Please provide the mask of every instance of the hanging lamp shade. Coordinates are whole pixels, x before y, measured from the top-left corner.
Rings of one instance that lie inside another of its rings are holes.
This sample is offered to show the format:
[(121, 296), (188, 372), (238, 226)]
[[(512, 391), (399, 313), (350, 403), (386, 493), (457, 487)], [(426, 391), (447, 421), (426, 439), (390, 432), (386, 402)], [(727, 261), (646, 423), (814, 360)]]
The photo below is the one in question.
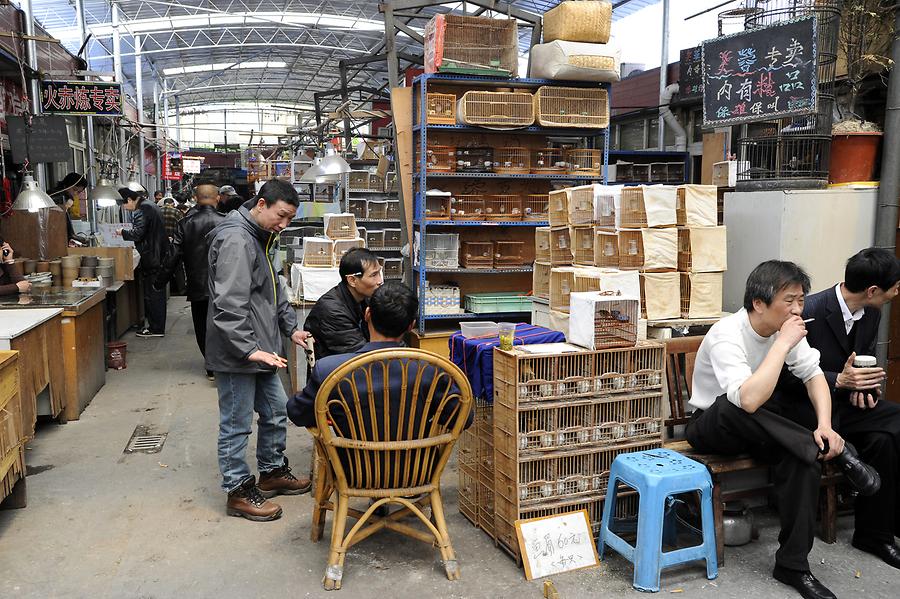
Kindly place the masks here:
[(120, 197), (117, 189), (109, 179), (102, 176), (91, 190), (89, 195), (91, 200), (95, 201), (99, 207), (108, 207), (115, 206)]
[(25, 175), (23, 181), (21, 190), (17, 196), (12, 208), (16, 210), (22, 210), (30, 212), (36, 212), (42, 208), (53, 208), (55, 204), (48, 194), (45, 193), (31, 175)]
[(323, 159), (316, 157), (313, 162), (313, 164), (301, 177), (299, 181), (301, 183), (314, 184), (321, 184), (333, 181), (337, 179), (337, 174), (332, 175), (325, 172), (322, 163)]
[(344, 158), (337, 154), (332, 145), (328, 144), (326, 148), (326, 154), (324, 158), (322, 158), (321, 164), (324, 174), (330, 176), (335, 176), (348, 173), (352, 170), (350, 166)]

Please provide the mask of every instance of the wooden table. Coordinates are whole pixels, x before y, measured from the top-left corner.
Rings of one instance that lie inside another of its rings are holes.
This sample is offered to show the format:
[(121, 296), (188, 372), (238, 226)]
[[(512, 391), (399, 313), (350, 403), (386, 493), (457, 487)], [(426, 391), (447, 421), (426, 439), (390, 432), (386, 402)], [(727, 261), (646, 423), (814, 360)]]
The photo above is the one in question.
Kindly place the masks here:
[[(54, 356), (61, 354), (65, 375), (64, 420), (77, 420), (82, 412), (105, 383), (106, 372), (105, 363), (105, 336), (104, 331), (106, 288), (87, 288), (73, 289), (53, 287), (30, 294), (31, 303), (23, 303), (28, 296), (20, 296), (14, 304), (9, 297), (0, 299), (0, 309), (13, 309), (23, 313), (51, 307), (64, 310), (60, 322), (62, 339), (59, 349), (54, 349)], [(37, 414), (55, 416), (55, 412), (42, 410), (40, 405)]]
[(63, 353), (62, 330), (62, 308), (39, 308), (26, 310), (0, 309), (0, 350), (19, 350), (19, 380), (19, 395), (22, 433), (25, 439), (33, 438), (38, 406), (38, 396), (48, 399), (49, 407), (45, 409), (49, 415), (65, 421), (66, 381), (63, 360), (59, 357)]
[(19, 393), (18, 364), (18, 351), (0, 351), (0, 502), (3, 508), (25, 508), (25, 488), (24, 437), (22, 433)]

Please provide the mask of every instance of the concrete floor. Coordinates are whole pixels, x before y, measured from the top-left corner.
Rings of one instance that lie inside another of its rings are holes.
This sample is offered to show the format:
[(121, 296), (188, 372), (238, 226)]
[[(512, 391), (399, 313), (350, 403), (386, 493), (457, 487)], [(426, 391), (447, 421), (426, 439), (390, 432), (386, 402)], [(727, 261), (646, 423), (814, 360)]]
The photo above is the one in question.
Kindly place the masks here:
[[(128, 369), (108, 372), (107, 383), (78, 421), (62, 425), (42, 423), (26, 454), (29, 468), (27, 509), (0, 512), (0, 598), (90, 598), (324, 597), (321, 581), (327, 557), (330, 517), (322, 543), (309, 542), (310, 496), (280, 497), (285, 517), (273, 523), (255, 523), (225, 515), (216, 462), (217, 400), (214, 385), (205, 380), (201, 358), (193, 340), (189, 308), (181, 297), (170, 299), (167, 337), (147, 340), (128, 335)], [(444, 490), (450, 530), (462, 571), (462, 580), (447, 582), (434, 549), (392, 533), (383, 533), (351, 549), (346, 559), (342, 592), (330, 596), (401, 599), (408, 597), (472, 598), (489, 597), (541, 598), (541, 581), (526, 582), (524, 574), (483, 532), (472, 527), (457, 510), (455, 468), (446, 471)], [(747, 546), (727, 550), (727, 562), (716, 581), (706, 581), (701, 564), (674, 569), (663, 574), (662, 592), (688, 596), (795, 598), (798, 594), (769, 578), (778, 528), (771, 514), (763, 513), (761, 539)], [(849, 546), (853, 519), (846, 517), (840, 520), (838, 544), (826, 545), (817, 539), (810, 558), (815, 574), (840, 597), (894, 598), (900, 595), (900, 572)], [(556, 576), (552, 579), (562, 598), (638, 596), (631, 588), (632, 565), (616, 555), (597, 568)], [(123, 454), (134, 427), (143, 424), (170, 435), (159, 454)], [(287, 455), (300, 472), (308, 468), (311, 445), (307, 432), (290, 427)]]

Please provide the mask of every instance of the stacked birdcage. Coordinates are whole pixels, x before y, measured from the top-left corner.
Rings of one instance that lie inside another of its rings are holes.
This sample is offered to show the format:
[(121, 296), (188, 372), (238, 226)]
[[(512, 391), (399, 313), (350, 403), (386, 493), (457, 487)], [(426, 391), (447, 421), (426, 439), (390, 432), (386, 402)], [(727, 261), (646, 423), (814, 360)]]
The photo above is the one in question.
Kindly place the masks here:
[(717, 201), (717, 190), (715, 186), (693, 185), (683, 185), (678, 188), (678, 248), (678, 269), (680, 273), (681, 315), (685, 318), (718, 318), (722, 311), (722, 285), (727, 262), (726, 227), (718, 226)]
[[(611, 463), (621, 453), (658, 448), (662, 442), (662, 384), (664, 372), (664, 346), (654, 343), (641, 343), (634, 347), (547, 355), (537, 355), (519, 350), (495, 352), (494, 363), (493, 447), (494, 451), (494, 538), (518, 560), (522, 555), (515, 535), (515, 520), (587, 507), (595, 537), (598, 531)], [(626, 500), (621, 507), (635, 506)]]

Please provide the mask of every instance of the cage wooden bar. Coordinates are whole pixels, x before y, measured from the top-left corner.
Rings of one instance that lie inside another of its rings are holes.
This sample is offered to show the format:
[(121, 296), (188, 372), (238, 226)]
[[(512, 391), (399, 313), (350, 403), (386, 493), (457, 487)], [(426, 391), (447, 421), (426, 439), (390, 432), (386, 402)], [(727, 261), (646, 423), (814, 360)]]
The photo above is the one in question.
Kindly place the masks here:
[(498, 269), (503, 268), (519, 268), (525, 266), (525, 243), (521, 241), (502, 240), (504, 241), (493, 241), (494, 255), (494, 267)]
[(550, 241), (551, 263), (554, 265), (561, 265), (572, 264), (574, 259), (571, 247), (570, 229), (567, 227), (561, 227), (557, 228), (551, 228), (550, 233)]
[(601, 176), (603, 164), (603, 149), (572, 149), (567, 152), (568, 174), (583, 175)]
[(456, 172), (488, 173), (493, 171), (494, 153), (494, 149), (490, 147), (478, 146), (456, 148)]
[(551, 242), (550, 244), (551, 231), (550, 227), (537, 227), (535, 230), (535, 257), (536, 261), (551, 262)]
[(691, 237), (691, 229), (684, 227), (682, 228), (678, 228), (678, 271), (690, 271), (692, 266)]
[(501, 91), (494, 92), (488, 91), (466, 91), (458, 102), (457, 116), (460, 122), (468, 125), (481, 126), (508, 127), (526, 127), (534, 124), (534, 99), (531, 93), (527, 92)]
[(550, 278), (552, 265), (548, 262), (535, 261), (533, 269), (533, 283), (532, 294), (536, 297), (550, 300)]
[(425, 218), (428, 220), (449, 220), (451, 216), (451, 208), (452, 196), (443, 196), (431, 195), (425, 194)]
[(456, 95), (444, 93), (428, 92), (426, 98), (426, 120), (427, 124), (456, 125)]
[(506, 194), (494, 194), (485, 197), (485, 220), (494, 221), (518, 221), (522, 220), (522, 199), (520, 195)]
[(313, 237), (308, 237), (303, 239), (303, 266), (314, 267), (332, 267), (334, 263), (334, 242), (329, 239)]
[(530, 173), (530, 165), (531, 153), (529, 149), (525, 147), (502, 147), (494, 149), (494, 172), (504, 174), (526, 174)]
[(531, 162), (530, 160), (531, 173), (536, 174), (565, 174), (567, 167), (563, 148), (547, 147), (531, 151)]
[(456, 168), (456, 148), (452, 146), (436, 145), (428, 145), (426, 148), (426, 170), (429, 172), (453, 172)]
[(683, 186), (679, 186), (676, 190), (676, 226), (683, 227), (687, 225), (686, 206), (686, 188)]
[(632, 187), (624, 187), (621, 192), (619, 221), (620, 220), (619, 226), (623, 228), (639, 228), (647, 226), (647, 219), (644, 201), (643, 186), (634, 186)]
[(573, 238), (574, 264), (592, 266), (594, 263), (594, 229), (589, 225), (585, 226), (577, 226), (573, 227), (574, 234)]
[(608, 95), (605, 89), (593, 88), (575, 88), (552, 86), (545, 86), (538, 89), (534, 97), (535, 116), (540, 126), (551, 127), (604, 128), (609, 125), (609, 112)]
[(477, 268), (490, 269), (494, 267), (494, 246), (492, 242), (481, 242), (461, 241), (460, 262), (464, 268)]
[(619, 267), (623, 269), (641, 269), (644, 265), (644, 254), (642, 233), (640, 229), (622, 229), (617, 232), (618, 238)]
[(485, 215), (485, 196), (478, 194), (461, 194), (454, 197), (451, 202), (451, 216), (452, 220), (461, 220), (476, 221), (483, 220)]
[(594, 266), (608, 268), (619, 268), (619, 248), (618, 235), (615, 230), (596, 228), (594, 240)]

